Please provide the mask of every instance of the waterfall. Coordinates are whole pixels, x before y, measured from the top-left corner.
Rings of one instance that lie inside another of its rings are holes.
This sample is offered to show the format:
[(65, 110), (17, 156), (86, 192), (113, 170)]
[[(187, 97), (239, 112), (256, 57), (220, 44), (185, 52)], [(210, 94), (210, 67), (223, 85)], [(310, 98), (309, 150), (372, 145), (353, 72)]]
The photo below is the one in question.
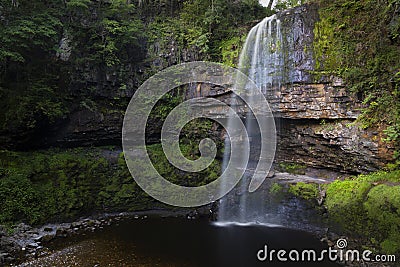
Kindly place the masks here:
[[(269, 101), (272, 109), (274, 110), (278, 102), (274, 92), (280, 87), (283, 77), (284, 53), (282, 53), (282, 44), (281, 23), (277, 16), (273, 15), (264, 19), (250, 30), (239, 58), (239, 70), (248, 76), (258, 86)], [(262, 189), (252, 193), (248, 192), (249, 185), (251, 177), (257, 164), (257, 158), (260, 154), (260, 144), (261, 140), (259, 132), (257, 132), (258, 126), (254, 119), (254, 115), (250, 112), (246, 115), (245, 123), (250, 139), (250, 152), (251, 156), (244, 176), (240, 183), (226, 196), (220, 200), (218, 221), (223, 223), (230, 222), (243, 223), (263, 221), (264, 222), (277, 223), (270, 218), (264, 218), (269, 216), (268, 203), (268, 192)], [(225, 141), (225, 149), (223, 163), (223, 169), (226, 167), (230, 154), (228, 137)]]
[[(239, 59), (239, 70), (246, 74), (251, 79), (260, 87), (264, 95), (266, 95), (268, 100), (273, 102), (274, 94), (275, 89), (280, 87), (283, 77), (284, 54), (282, 51), (282, 47), (283, 43), (281, 31), (281, 21), (274, 15), (264, 19), (258, 24), (252, 28), (247, 37)], [(274, 111), (274, 106), (271, 107)]]

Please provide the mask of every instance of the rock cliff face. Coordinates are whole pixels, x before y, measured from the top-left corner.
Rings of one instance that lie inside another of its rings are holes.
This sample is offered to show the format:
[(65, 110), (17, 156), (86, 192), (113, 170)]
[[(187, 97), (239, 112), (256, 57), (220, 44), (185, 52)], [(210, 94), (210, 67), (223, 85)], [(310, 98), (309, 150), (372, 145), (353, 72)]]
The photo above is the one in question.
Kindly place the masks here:
[[(336, 77), (317, 77), (313, 75), (315, 63), (313, 56), (313, 35), (314, 25), (318, 18), (318, 8), (314, 5), (304, 5), (278, 14), (282, 29), (283, 81), (279, 86), (272, 86), (267, 90), (266, 95), (276, 116), (279, 135), (279, 142), (277, 160), (303, 163), (307, 165), (347, 172), (363, 172), (377, 169), (391, 159), (391, 148), (380, 141), (379, 130), (365, 131), (351, 124), (359, 114), (360, 102), (355, 95), (351, 94), (341, 79)], [(84, 94), (90, 94), (91, 101), (76, 103), (70, 114), (61, 122), (30, 140), (41, 147), (52, 146), (65, 146), (120, 145), (122, 122), (126, 106), (136, 90), (149, 75), (168, 66), (187, 61), (202, 60), (200, 51), (182, 51), (178, 53), (173, 39), (149, 44), (143, 41), (138, 57), (147, 60), (138, 60), (139, 64), (133, 64), (122, 70), (91, 68), (77, 70), (75, 74), (77, 83), (71, 85), (74, 96), (81, 96), (85, 87)], [(230, 97), (229, 86), (198, 85), (189, 87), (186, 98), (200, 96), (213, 97), (227, 102)], [(155, 126), (150, 129), (149, 135), (157, 136), (160, 127)], [(69, 52), (68, 42), (64, 40), (60, 47)], [(21, 141), (17, 146), (25, 148), (27, 144)], [(121, 84), (121, 76), (129, 77)], [(157, 121), (153, 125), (160, 125)]]
[[(357, 110), (353, 111), (353, 108), (360, 105), (355, 101), (346, 103), (334, 101), (342, 98), (351, 99), (346, 96), (340, 96), (348, 93), (344, 86), (338, 89), (329, 84), (300, 84), (282, 85), (282, 92), (286, 87), (295, 88), (300, 88), (301, 94), (293, 93), (287, 97), (296, 98), (313, 99), (309, 101), (300, 100), (298, 105), (293, 101), (288, 101), (283, 98), (279, 99), (285, 104), (291, 105), (289, 109), (279, 106), (274, 108), (278, 137), (276, 162), (294, 162), (322, 169), (326, 168), (345, 173), (362, 173), (377, 170), (392, 159), (393, 148), (381, 141), (382, 137), (382, 131), (375, 129), (364, 130), (357, 126), (354, 122), (358, 115)], [(226, 103), (232, 103), (232, 96), (228, 86), (215, 86), (207, 84), (199, 84), (187, 92), (187, 98), (199, 97), (214, 98)], [(244, 118), (248, 109), (235, 99), (235, 108)], [(214, 117), (217, 111), (222, 116), (228, 112), (223, 109), (216, 111), (212, 104), (205, 101), (203, 106), (210, 106), (210, 112)], [(327, 112), (323, 111), (325, 107), (329, 108)], [(323, 91), (318, 96), (318, 89)], [(322, 90), (328, 88), (334, 88), (331, 90)]]
[(282, 81), (280, 86), (273, 86), (268, 88), (267, 95), (273, 108), (278, 112), (279, 117), (295, 119), (353, 119), (358, 117), (358, 110), (361, 106), (355, 95), (350, 94), (342, 80), (337, 77), (317, 77), (313, 75), (315, 67), (315, 63), (313, 50), (314, 25), (318, 20), (318, 9), (316, 5), (305, 5), (290, 10), (284, 11), (277, 16), (281, 23), (283, 64), (282, 69)]
[[(389, 145), (381, 141), (381, 131), (377, 129), (363, 130), (353, 123), (359, 115), (362, 104), (355, 94), (350, 92), (341, 78), (332, 76), (326, 77), (313, 76), (315, 63), (313, 56), (313, 35), (314, 25), (318, 18), (318, 10), (316, 5), (305, 5), (278, 14), (278, 18), (281, 22), (283, 65), (279, 68), (283, 71), (281, 83), (266, 84), (265, 96), (268, 100), (276, 118), (278, 134), (277, 161), (295, 162), (319, 168), (329, 168), (337, 171), (355, 173), (366, 172), (376, 170), (391, 160), (393, 151)], [(203, 84), (191, 88), (187, 94), (188, 98), (201, 96), (216, 98), (226, 103), (231, 103), (231, 95), (229, 91), (229, 85), (222, 86), (212, 86)], [(239, 112), (246, 114), (246, 108), (238, 108)]]
[(360, 129), (357, 125), (352, 125), (353, 121), (345, 119), (324, 121), (309, 119), (294, 120), (282, 119), (278, 125), (279, 137), (277, 159), (278, 162), (295, 162), (314, 167), (323, 169), (325, 168), (337, 171), (351, 173), (361, 173), (373, 171), (381, 167), (392, 159), (392, 153), (391, 148), (384, 143), (380, 141), (381, 137), (378, 131), (367, 131)]
[(285, 79), (283, 85), (278, 88), (273, 88), (267, 96), (280, 119), (278, 123), (279, 141), (277, 157), (278, 161), (292, 161), (322, 168), (329, 168), (345, 172), (363, 172), (375, 170), (391, 160), (393, 151), (389, 144), (382, 143), (379, 129), (362, 130), (352, 122), (359, 116), (362, 104), (358, 97), (350, 92), (340, 77), (318, 77), (312, 74), (316, 63), (313, 57), (313, 37), (314, 25), (318, 20), (318, 7), (314, 5), (305, 5), (281, 13), (277, 16), (282, 21), (283, 49), (285, 57), (284, 75)]

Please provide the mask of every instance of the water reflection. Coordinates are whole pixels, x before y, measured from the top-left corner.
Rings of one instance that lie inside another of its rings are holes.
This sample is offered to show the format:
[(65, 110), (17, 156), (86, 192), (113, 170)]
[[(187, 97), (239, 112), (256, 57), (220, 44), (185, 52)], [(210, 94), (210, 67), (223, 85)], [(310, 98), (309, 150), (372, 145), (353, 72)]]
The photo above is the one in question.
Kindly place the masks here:
[(135, 266), (143, 266), (178, 267), (182, 266), (199, 267), (217, 266), (221, 267), (282, 266), (314, 266), (323, 267), (338, 266), (332, 263), (298, 263), (258, 262), (256, 252), (266, 244), (271, 248), (279, 249), (312, 248), (319, 250), (324, 248), (320, 242), (310, 234), (300, 231), (262, 225), (215, 225), (207, 221), (197, 220), (185, 220), (181, 218), (149, 218), (145, 220), (130, 219), (100, 231), (82, 236), (57, 241), (52, 244), (53, 253), (49, 255), (19, 266)]

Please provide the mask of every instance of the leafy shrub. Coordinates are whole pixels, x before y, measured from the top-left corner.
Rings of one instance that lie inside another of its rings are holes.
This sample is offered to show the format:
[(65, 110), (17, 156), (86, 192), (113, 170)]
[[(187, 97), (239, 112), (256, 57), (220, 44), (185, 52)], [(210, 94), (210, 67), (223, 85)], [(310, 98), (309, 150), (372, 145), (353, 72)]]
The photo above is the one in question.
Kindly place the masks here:
[(23, 218), (30, 223), (34, 223), (38, 221), (40, 217), (40, 211), (41, 195), (34, 188), (30, 180), (24, 174), (13, 171), (7, 171), (0, 179), (0, 223), (11, 222), (18, 218)]

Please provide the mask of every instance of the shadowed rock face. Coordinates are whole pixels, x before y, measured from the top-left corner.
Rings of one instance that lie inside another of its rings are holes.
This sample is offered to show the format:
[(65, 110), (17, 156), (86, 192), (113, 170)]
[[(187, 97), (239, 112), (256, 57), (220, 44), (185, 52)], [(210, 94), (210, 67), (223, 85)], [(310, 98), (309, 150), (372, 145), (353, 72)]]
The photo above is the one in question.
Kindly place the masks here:
[(284, 71), (285, 83), (313, 83), (314, 79), (310, 72), (314, 70), (315, 62), (313, 56), (313, 52), (314, 24), (319, 20), (318, 10), (316, 5), (304, 5), (279, 13), (277, 17), (281, 20), (283, 41), (282, 48), (284, 55)]
[[(341, 79), (336, 77), (327, 77), (317, 78), (312, 74), (315, 66), (313, 51), (314, 26), (318, 19), (318, 7), (314, 5), (304, 5), (277, 14), (276, 19), (280, 21), (280, 31), (281, 39), (278, 43), (280, 51), (280, 82), (265, 84), (263, 89), (278, 122), (280, 142), (278, 149), (278, 160), (287, 160), (349, 172), (362, 172), (377, 169), (391, 159), (392, 148), (380, 141), (379, 132), (359, 130), (356, 126), (348, 127), (342, 125), (348, 124), (359, 115), (359, 109), (362, 105), (355, 96), (350, 93)], [(177, 50), (172, 40), (170, 46), (164, 51), (155, 50), (158, 55), (150, 55), (153, 44), (142, 43), (141, 57), (152, 58), (152, 63), (140, 64), (126, 70), (126, 75), (132, 78), (125, 89), (118, 87), (115, 76), (116, 70), (91, 70), (76, 74), (86, 81), (86, 87), (92, 88), (90, 94), (95, 103), (75, 103), (65, 120), (60, 121), (33, 135), (24, 132), (25, 139), (14, 133), (8, 133), (0, 136), (1, 147), (26, 149), (35, 147), (64, 146), (120, 145), (122, 124), (125, 109), (135, 90), (140, 84), (139, 79), (149, 69), (161, 69), (174, 64), (180, 60), (164, 61), (164, 55)], [(203, 96), (231, 103), (232, 94), (230, 92), (231, 84), (216, 85), (204, 84), (188, 86), (186, 99)], [(156, 143), (163, 123), (153, 118), (148, 124), (147, 136)], [(195, 51), (184, 53), (181, 62), (201, 59), (201, 55)], [(237, 105), (240, 114), (246, 114), (247, 110), (239, 101)], [(83, 93), (77, 89), (73, 98), (81, 99)], [(321, 124), (322, 119), (326, 130), (322, 132), (317, 129)], [(272, 36), (278, 27), (273, 23)], [(157, 60), (163, 61), (162, 65), (157, 65)], [(223, 109), (218, 111), (222, 114), (227, 114)], [(219, 132), (214, 136), (223, 136)], [(187, 53), (194, 57), (186, 57)], [(203, 106), (208, 107), (206, 101)], [(215, 127), (217, 132), (221, 128)]]
[(361, 173), (373, 171), (381, 167), (391, 159), (392, 152), (390, 147), (380, 141), (379, 131), (366, 131), (361, 129), (357, 126), (351, 124), (352, 120), (341, 120), (327, 121), (321, 124), (321, 121), (308, 119), (298, 120), (283, 119), (279, 121), (278, 133), (279, 139), (276, 160), (279, 162), (295, 162), (317, 168), (334, 170), (347, 173)]
[(282, 43), (282, 51), (284, 56), (283, 77), (282, 85), (277, 88), (271, 88), (269, 97), (272, 105), (276, 110), (279, 116), (283, 118), (304, 119), (304, 118), (319, 119), (352, 119), (357, 118), (361, 104), (354, 95), (349, 92), (341, 79), (336, 77), (327, 77), (318, 78), (311, 74), (315, 67), (315, 61), (313, 57), (314, 24), (319, 20), (318, 10), (316, 5), (304, 5), (296, 8), (281, 12), (278, 17), (281, 21), (283, 38)]

